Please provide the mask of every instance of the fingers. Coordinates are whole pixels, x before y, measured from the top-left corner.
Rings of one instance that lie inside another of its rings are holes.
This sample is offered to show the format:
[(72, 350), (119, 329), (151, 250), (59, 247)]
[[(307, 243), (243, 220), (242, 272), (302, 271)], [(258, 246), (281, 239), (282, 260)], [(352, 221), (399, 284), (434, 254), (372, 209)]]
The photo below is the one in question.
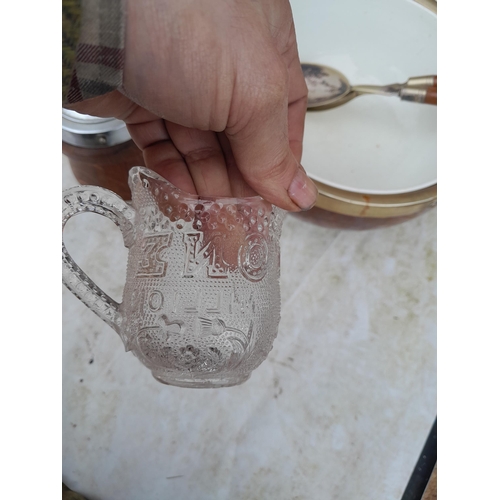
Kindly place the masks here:
[(96, 116), (113, 116), (126, 122), (130, 135), (142, 152), (147, 167), (155, 171), (176, 186), (185, 191), (193, 194), (197, 193), (189, 170), (181, 155), (172, 142), (167, 132), (164, 120), (133, 102), (119, 91), (114, 91), (101, 96), (68, 106), (76, 111)]
[(236, 196), (232, 192), (226, 167), (225, 157), (215, 133), (189, 128), (170, 122), (159, 119), (146, 123), (137, 123), (127, 125), (133, 139), (143, 151), (146, 165), (160, 174), (179, 188), (191, 193), (196, 193), (202, 196), (217, 196), (221, 197)]
[(257, 196), (256, 191), (250, 187), (243, 177), (239, 169), (238, 168), (231, 149), (230, 143), (224, 132), (217, 134), (218, 139), (225, 158), (226, 165), (232, 196), (240, 198), (247, 197)]
[(132, 124), (128, 124), (127, 127), (133, 140), (143, 152), (144, 159), (147, 167), (159, 174), (177, 187), (189, 193), (196, 194), (197, 191), (189, 170), (181, 155), (170, 139), (165, 126), (165, 122), (161, 119), (157, 119), (151, 121)]
[[(244, 178), (252, 188), (269, 201), (287, 210), (296, 211), (309, 209), (315, 204), (317, 193), (316, 186), (307, 176), (290, 147), (288, 125), (288, 88), (286, 84), (288, 77), (287, 69), (277, 71), (274, 64), (271, 76), (268, 72), (266, 84), (258, 87), (266, 88), (266, 92), (250, 92), (246, 89), (240, 93), (234, 107), (234, 115), (230, 117), (229, 127), (226, 131), (235, 159)], [(292, 107), (292, 118), (296, 118), (293, 128), (295, 154), (301, 155), (301, 136), (303, 129), (298, 116), (301, 104)]]
[(197, 192), (201, 196), (210, 196), (227, 197), (232, 195), (225, 158), (215, 132), (205, 131), (185, 127), (171, 122), (166, 122), (166, 127), (169, 135), (176, 148), (181, 154), (189, 170)]

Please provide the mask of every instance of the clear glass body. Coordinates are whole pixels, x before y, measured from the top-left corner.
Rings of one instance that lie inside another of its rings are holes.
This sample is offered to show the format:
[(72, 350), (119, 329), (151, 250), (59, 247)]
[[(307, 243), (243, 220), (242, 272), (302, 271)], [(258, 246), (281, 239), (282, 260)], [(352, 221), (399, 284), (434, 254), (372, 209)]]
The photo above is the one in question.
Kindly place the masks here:
[(120, 228), (129, 251), (127, 274), (122, 303), (118, 304), (97, 287), (73, 261), (63, 246), (63, 281), (72, 292), (119, 333), (127, 350), (132, 351), (160, 382), (185, 387), (223, 387), (243, 383), (267, 356), (277, 334), (280, 315), (279, 262), (279, 240), (284, 211), (257, 197), (240, 199), (232, 198), (203, 198), (183, 192), (155, 173), (143, 167), (134, 167), (128, 176), (133, 199), (130, 206), (113, 193), (102, 188), (87, 186), (72, 188), (63, 193), (63, 226), (70, 217), (80, 212), (91, 211), (111, 218)]

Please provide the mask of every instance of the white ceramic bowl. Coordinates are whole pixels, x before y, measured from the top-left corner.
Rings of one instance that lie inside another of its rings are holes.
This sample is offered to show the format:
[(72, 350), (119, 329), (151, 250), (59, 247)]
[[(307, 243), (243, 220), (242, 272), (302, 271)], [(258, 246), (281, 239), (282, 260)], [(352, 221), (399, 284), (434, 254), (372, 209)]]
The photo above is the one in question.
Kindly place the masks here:
[[(371, 195), (389, 195), (414, 192), (435, 185), (437, 181), (436, 154), (436, 106), (404, 102), (395, 97), (373, 96), (360, 96), (344, 105), (324, 111), (307, 112), (304, 142), (303, 164), (310, 176), (324, 185), (350, 192)], [(375, 84), (404, 83), (409, 77), (437, 74), (436, 35), (437, 19), (435, 13), (412, 0), (291, 0), (301, 61), (328, 65), (341, 71), (352, 84)]]

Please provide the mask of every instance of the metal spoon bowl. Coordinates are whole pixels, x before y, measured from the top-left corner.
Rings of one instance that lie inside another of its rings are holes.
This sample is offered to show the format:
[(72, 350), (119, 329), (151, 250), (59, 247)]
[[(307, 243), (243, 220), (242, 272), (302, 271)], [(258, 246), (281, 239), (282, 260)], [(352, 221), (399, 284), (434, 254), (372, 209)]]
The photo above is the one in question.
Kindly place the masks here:
[(301, 65), (308, 90), (308, 107), (315, 107), (327, 105), (340, 100), (350, 92), (351, 88), (348, 79), (340, 72), (332, 68), (325, 66), (316, 64), (302, 63)]
[(437, 77), (433, 75), (429, 76), (413, 77), (403, 84), (398, 83), (382, 86), (367, 85), (351, 86), (347, 78), (339, 71), (324, 65), (306, 63), (302, 63), (301, 66), (308, 89), (308, 109), (327, 109), (344, 104), (356, 97), (365, 94), (374, 94), (399, 97), (403, 100), (437, 105)]

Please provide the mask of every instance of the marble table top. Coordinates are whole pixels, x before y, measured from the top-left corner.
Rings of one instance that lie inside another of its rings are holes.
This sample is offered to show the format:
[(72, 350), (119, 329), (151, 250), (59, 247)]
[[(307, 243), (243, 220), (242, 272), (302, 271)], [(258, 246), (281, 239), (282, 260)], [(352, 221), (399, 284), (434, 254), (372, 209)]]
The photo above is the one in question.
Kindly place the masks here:
[[(288, 214), (283, 227), (281, 268), (282, 314), (279, 333), (270, 355), (244, 385), (222, 389), (185, 389), (161, 385), (123, 346), (117, 334), (63, 287), (63, 482), (90, 500), (208, 500), (212, 499), (341, 500), (400, 499), (436, 415), (436, 208), (409, 219), (378, 221), (349, 218), (314, 209), (308, 213)], [(127, 254), (118, 229), (109, 220), (92, 213), (73, 218), (66, 226), (64, 240), (75, 261), (110, 295), (120, 301), (124, 280)], [(63, 189), (77, 184), (63, 156)]]

